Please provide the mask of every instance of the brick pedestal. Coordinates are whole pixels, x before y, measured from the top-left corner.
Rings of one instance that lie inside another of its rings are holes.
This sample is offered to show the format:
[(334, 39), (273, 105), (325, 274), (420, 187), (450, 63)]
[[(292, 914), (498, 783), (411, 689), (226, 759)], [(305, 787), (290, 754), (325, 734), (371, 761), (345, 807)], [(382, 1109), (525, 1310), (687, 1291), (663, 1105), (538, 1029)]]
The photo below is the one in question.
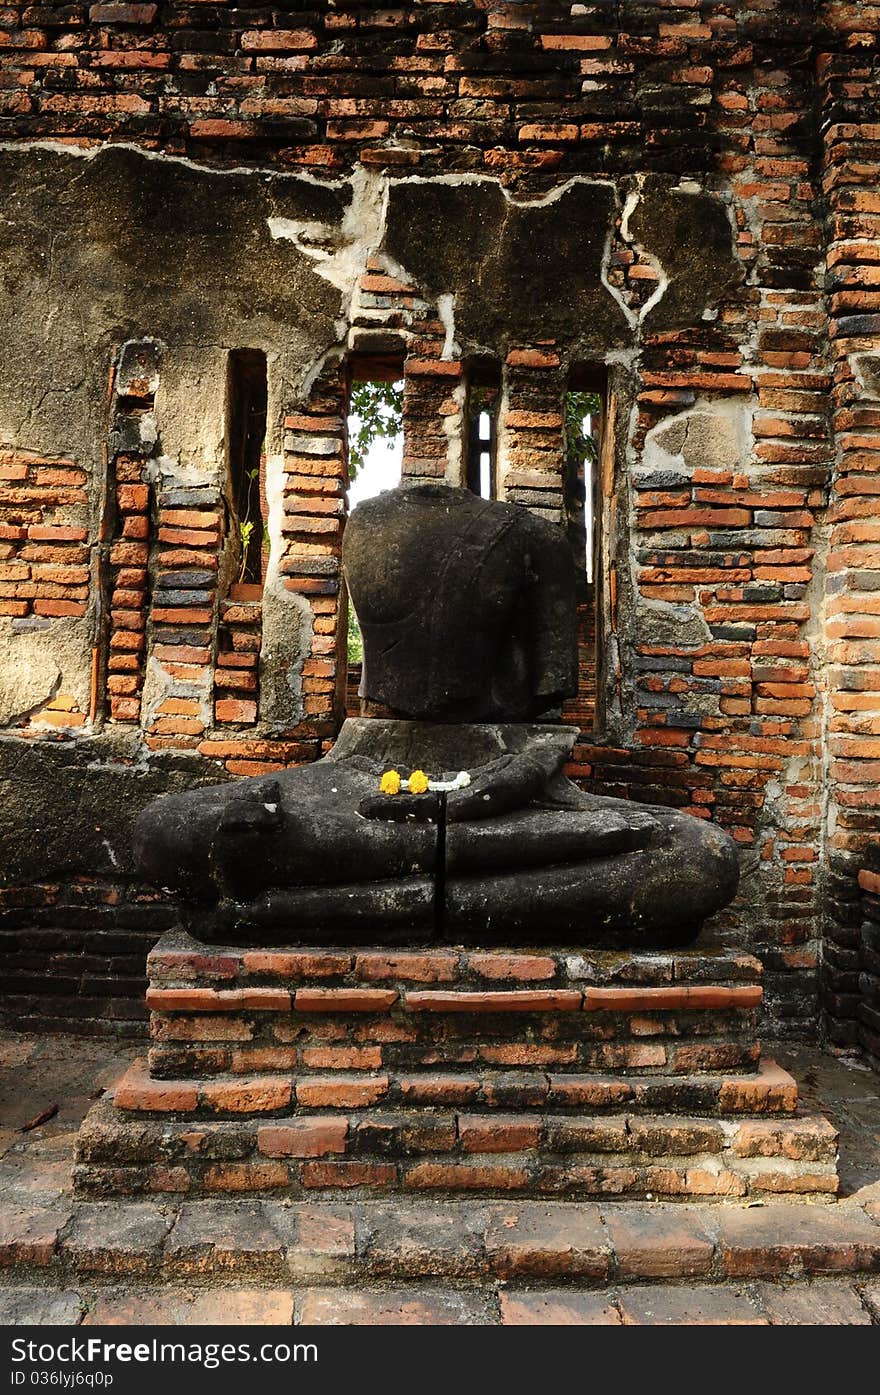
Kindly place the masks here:
[(752, 956), (721, 948), (659, 953), (466, 951), (446, 946), (413, 952), (209, 948), (177, 932), (163, 937), (148, 960), (152, 1044), (83, 1125), (77, 1152), (76, 1184), (81, 1193), (307, 1193), (357, 1188), (447, 1193), (660, 1197), (837, 1192), (836, 1133), (824, 1119), (800, 1114), (795, 1081), (762, 1057), (757, 1035), (761, 966)]

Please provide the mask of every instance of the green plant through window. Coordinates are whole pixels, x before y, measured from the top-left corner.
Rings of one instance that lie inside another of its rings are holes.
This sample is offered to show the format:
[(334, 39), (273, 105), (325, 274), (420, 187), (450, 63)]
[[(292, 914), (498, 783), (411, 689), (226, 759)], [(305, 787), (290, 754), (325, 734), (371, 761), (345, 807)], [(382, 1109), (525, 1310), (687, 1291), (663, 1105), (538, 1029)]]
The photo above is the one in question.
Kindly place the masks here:
[(570, 460), (577, 465), (594, 464), (597, 458), (596, 443), (594, 437), (587, 429), (586, 422), (597, 418), (601, 409), (601, 399), (598, 394), (582, 391), (571, 391), (566, 394), (564, 426), (565, 430), (566, 450)]
[(253, 501), (255, 492), (257, 497), (256, 502), (258, 507), (259, 501), (259, 466), (246, 471), (245, 502), (245, 512), (244, 517), (239, 519), (238, 524), (239, 535), (241, 546), (241, 559), (238, 583), (243, 583), (249, 569), (250, 546), (256, 524), (251, 515)]
[(259, 584), (262, 580), (265, 533), (264, 506), (261, 490), (261, 471), (264, 459), (268, 391), (266, 355), (260, 350), (244, 349), (230, 352), (228, 371), (230, 503), (240, 554), (237, 564), (237, 583)]
[(361, 632), (353, 607), (349, 601), (347, 620), (347, 652), (349, 664), (361, 664), (363, 660), (363, 644)]
[(376, 441), (382, 439), (392, 442), (401, 437), (403, 409), (403, 382), (354, 382), (351, 387), (349, 417), (349, 479), (354, 480), (363, 466), (370, 449)]

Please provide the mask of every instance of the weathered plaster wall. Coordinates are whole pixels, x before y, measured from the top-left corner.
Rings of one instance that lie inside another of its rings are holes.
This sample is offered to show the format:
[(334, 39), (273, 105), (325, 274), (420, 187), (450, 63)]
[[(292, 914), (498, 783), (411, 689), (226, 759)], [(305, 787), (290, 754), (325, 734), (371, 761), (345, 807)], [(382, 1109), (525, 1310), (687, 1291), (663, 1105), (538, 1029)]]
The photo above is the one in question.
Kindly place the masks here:
[[(561, 402), (573, 368), (598, 364), (609, 378), (602, 484), (600, 723), (578, 745), (573, 773), (600, 791), (674, 803), (727, 825), (743, 847), (744, 887), (728, 928), (763, 954), (771, 1016), (798, 1033), (816, 1027), (819, 954), (837, 1041), (854, 1041), (858, 990), (858, 861), (876, 830), (872, 524), (877, 388), (878, 140), (866, 115), (880, 7), (766, 0), (570, 6), (469, 0), (382, 10), (364, 3), (249, 10), (179, 3), (0, 10), (0, 177), (3, 189), (0, 304), (0, 769), (9, 770), (0, 909), (23, 1011), (35, 1012), (54, 971), (62, 1016), (77, 983), (82, 1017), (99, 1022), (101, 996), (115, 987), (105, 951), (74, 941), (83, 901), (106, 927), (146, 918), (126, 944), (130, 970), (163, 909), (125, 881), (125, 831), (38, 872), (21, 859), (29, 828), (51, 824), (47, 847), (62, 849), (83, 797), (74, 768), (96, 764), (134, 806), (162, 783), (250, 773), (320, 754), (339, 723), (341, 690), (338, 554), (344, 514), (346, 353), (404, 353), (407, 476), (460, 479), (463, 388), (473, 354), (492, 355), (503, 369), (498, 468), (503, 494), (562, 522)], [(225, 507), (227, 352), (263, 348), (268, 360), (267, 496), (272, 547), (263, 592), (229, 592), (235, 555)], [(127, 383), (122, 345), (154, 343), (156, 381)], [(25, 742), (29, 773), (60, 759), (50, 782), (22, 776)]]

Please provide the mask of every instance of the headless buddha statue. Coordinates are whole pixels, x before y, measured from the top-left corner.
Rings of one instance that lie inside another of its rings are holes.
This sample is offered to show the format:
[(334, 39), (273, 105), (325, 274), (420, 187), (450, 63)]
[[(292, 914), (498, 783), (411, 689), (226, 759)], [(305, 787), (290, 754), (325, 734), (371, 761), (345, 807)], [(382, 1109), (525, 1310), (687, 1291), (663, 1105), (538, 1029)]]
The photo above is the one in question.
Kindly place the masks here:
[[(392, 490), (356, 507), (346, 529), (342, 565), (365, 642), (362, 693), (391, 709), (396, 717), (347, 719), (330, 754), (310, 765), (163, 798), (146, 808), (135, 829), (135, 858), (146, 878), (183, 896), (193, 934), (213, 942), (418, 944), (433, 940), (506, 944), (570, 943), (592, 948), (669, 946), (692, 941), (705, 918), (733, 898), (739, 877), (735, 844), (721, 829), (687, 814), (584, 793), (561, 773), (578, 732), (540, 719), (576, 690), (575, 569), (564, 532), (516, 506), (482, 500), (465, 490), (428, 485)], [(404, 781), (417, 769), (439, 782), (464, 771), (470, 782), (446, 794), (382, 793), (382, 775), (393, 770)]]

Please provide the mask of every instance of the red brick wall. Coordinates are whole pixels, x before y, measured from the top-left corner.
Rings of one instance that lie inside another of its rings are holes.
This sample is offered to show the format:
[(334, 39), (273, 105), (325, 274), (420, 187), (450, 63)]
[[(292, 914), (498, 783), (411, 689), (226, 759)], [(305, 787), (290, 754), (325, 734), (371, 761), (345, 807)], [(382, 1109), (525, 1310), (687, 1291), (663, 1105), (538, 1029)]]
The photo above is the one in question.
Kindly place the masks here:
[(880, 680), (876, 666), (880, 655), (880, 593), (877, 589), (880, 531), (877, 516), (878, 470), (880, 466), (880, 381), (877, 371), (880, 342), (880, 123), (880, 82), (876, 60), (880, 7), (828, 5), (828, 18), (840, 29), (837, 50), (822, 54), (817, 65), (823, 117), (822, 164), (833, 416), (834, 462), (826, 521), (829, 533), (825, 589), (826, 764), (823, 775), (829, 798), (826, 841), (828, 914), (825, 948), (825, 1002), (834, 1039), (848, 1045), (855, 1040), (859, 996), (860, 916), (856, 878), (867, 847), (875, 847), (880, 824), (877, 784), (880, 773)]
[[(93, 146), (116, 139), (209, 165), (300, 170), (325, 181), (384, 171), (395, 177), (460, 174), (496, 177), (514, 197), (545, 196), (573, 175), (611, 182), (618, 202), (607, 280), (635, 317), (659, 290), (661, 271), (622, 227), (627, 201), (648, 173), (719, 194), (732, 215), (744, 278), (707, 315), (680, 329), (651, 329), (644, 316), (630, 352), (611, 359), (602, 470), (602, 569), (598, 579), (599, 721), (576, 748), (576, 774), (599, 792), (674, 804), (727, 826), (745, 853), (744, 895), (726, 918), (733, 933), (764, 957), (770, 1013), (797, 1033), (815, 1026), (817, 965), (824, 952), (825, 1000), (836, 1041), (854, 1041), (858, 971), (856, 875), (864, 846), (880, 825), (875, 677), (877, 544), (872, 501), (880, 419), (876, 370), (880, 252), (876, 57), (880, 4), (691, 1), (573, 5), (479, 0), (428, 4), (241, 7), (169, 0), (165, 4), (0, 5), (0, 137)], [(132, 739), (153, 751), (190, 751), (244, 775), (315, 757), (331, 742), (343, 708), (344, 632), (338, 561), (344, 514), (346, 349), (375, 350), (380, 332), (406, 353), (404, 472), (412, 478), (456, 478), (465, 367), (447, 352), (445, 320), (428, 296), (371, 254), (350, 305), (348, 330), (304, 399), (285, 402), (283, 523), (277, 564), (309, 638), (297, 661), (301, 718), (280, 731), (268, 723), (258, 661), (262, 623), (258, 595), (230, 596), (223, 563), (230, 544), (220, 502), (165, 506), (156, 490), (142, 509), (140, 466), (116, 458), (117, 528), (101, 584), (109, 596), (90, 700), (61, 691), (9, 739), (46, 727), (81, 741), (100, 723), (133, 725)], [(78, 461), (35, 458), (0, 440), (0, 614), (58, 616), (83, 605), (85, 537)], [(568, 344), (506, 345), (499, 435), (507, 496), (561, 521), (559, 404), (572, 366)], [(151, 577), (185, 565), (217, 574), (193, 601), (162, 608), (124, 549), (149, 550)], [(141, 711), (142, 654), (201, 676), (197, 697)], [(663, 433), (678, 414), (696, 412), (715, 447), (660, 451)], [(188, 642), (166, 643), (175, 626)]]

